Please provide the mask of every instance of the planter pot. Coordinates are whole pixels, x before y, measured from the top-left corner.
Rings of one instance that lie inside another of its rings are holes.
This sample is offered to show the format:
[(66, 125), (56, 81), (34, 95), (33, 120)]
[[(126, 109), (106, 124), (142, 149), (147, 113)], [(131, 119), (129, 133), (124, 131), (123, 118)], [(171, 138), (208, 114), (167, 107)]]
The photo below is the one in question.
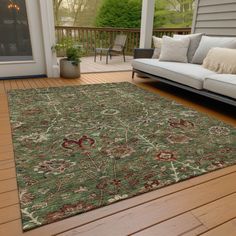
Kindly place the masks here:
[(60, 62), (60, 76), (64, 78), (79, 78), (80, 76), (80, 63), (77, 65), (73, 65), (73, 62), (71, 61), (66, 60), (68, 59), (61, 59)]

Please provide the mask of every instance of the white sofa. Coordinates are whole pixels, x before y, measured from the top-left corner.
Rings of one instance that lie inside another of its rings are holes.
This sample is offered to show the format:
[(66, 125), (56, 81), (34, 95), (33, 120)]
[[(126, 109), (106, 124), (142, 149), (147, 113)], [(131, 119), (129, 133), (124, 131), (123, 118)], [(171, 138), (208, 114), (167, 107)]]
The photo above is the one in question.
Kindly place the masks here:
[[(218, 74), (212, 71), (208, 70), (197, 64), (160, 61), (157, 59), (147, 58), (138, 58), (133, 60), (132, 64), (133, 70), (133, 78), (135, 73), (160, 80), (162, 82), (195, 92), (202, 95), (236, 106), (236, 75), (222, 74)], [(152, 51), (149, 49), (136, 49), (135, 57), (143, 57), (144, 54), (147, 57), (151, 57)], [(144, 50), (147, 52), (143, 54)], [(140, 54), (141, 56), (137, 55)]]

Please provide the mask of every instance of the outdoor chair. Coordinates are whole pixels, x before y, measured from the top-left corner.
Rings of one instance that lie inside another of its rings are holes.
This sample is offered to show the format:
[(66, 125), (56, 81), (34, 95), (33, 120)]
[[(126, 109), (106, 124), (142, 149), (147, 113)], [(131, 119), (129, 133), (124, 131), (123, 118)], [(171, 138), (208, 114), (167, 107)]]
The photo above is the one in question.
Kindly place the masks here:
[(125, 47), (127, 36), (128, 35), (117, 35), (115, 39), (113, 44), (108, 48), (104, 48), (100, 47), (101, 48), (95, 48), (95, 53), (94, 60), (96, 63), (96, 58), (98, 53), (100, 56), (100, 62), (102, 59), (103, 52), (106, 56), (106, 64), (108, 64), (108, 58), (109, 56), (111, 60), (112, 58), (112, 56), (117, 54), (121, 54), (123, 55), (124, 63), (125, 61)]

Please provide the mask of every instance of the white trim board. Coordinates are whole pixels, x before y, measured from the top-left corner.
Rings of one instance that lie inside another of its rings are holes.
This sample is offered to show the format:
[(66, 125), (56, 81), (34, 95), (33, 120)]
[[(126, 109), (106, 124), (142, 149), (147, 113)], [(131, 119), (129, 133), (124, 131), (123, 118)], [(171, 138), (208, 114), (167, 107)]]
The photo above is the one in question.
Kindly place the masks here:
[(40, 11), (41, 15), (42, 26), (43, 36), (44, 49), (45, 53), (45, 59), (47, 75), (49, 77), (59, 77), (59, 66), (57, 65), (57, 61), (56, 54), (51, 50), (52, 46), (56, 43), (55, 36), (55, 28), (53, 10), (53, 4), (51, 0), (39, 0)]

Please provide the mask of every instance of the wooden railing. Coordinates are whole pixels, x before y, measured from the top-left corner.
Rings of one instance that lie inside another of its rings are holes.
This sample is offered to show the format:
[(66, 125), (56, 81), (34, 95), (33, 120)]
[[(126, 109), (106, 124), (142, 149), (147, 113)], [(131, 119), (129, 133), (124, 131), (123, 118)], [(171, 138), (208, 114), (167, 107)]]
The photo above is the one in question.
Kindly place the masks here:
[[(64, 39), (68, 37), (82, 44), (86, 55), (90, 55), (94, 52), (94, 48), (101, 47), (108, 48), (114, 41), (116, 34), (126, 34), (127, 36), (126, 49), (126, 53), (132, 55), (133, 49), (139, 47), (140, 32), (140, 28), (105, 28), (83, 27), (74, 27), (56, 26), (56, 36), (57, 42), (61, 42)], [(160, 28), (153, 30), (153, 35), (160, 37), (164, 35), (172, 36), (174, 34), (189, 34), (191, 30), (190, 28)], [(62, 55), (65, 52), (61, 52)]]

